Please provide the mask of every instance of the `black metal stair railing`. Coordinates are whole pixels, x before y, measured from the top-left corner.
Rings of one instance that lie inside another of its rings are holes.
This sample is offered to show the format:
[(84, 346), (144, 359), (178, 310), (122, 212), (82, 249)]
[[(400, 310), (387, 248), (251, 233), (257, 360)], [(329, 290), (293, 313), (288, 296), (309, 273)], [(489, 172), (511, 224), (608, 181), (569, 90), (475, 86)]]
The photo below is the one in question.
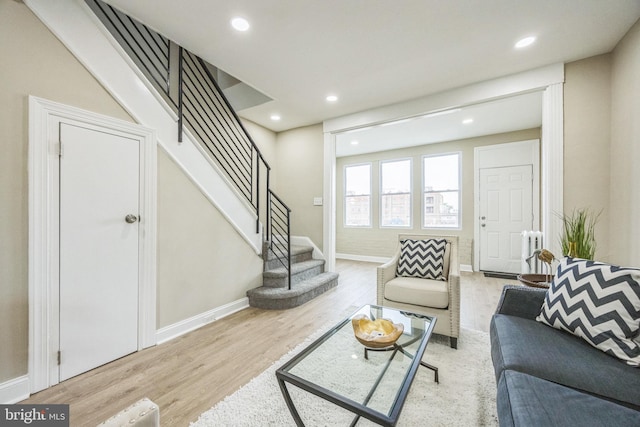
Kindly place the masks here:
[(279, 197), (270, 190), (268, 190), (269, 208), (268, 212), (269, 216), (268, 218), (270, 235), (267, 237), (270, 244), (270, 248), (276, 257), (288, 272), (288, 289), (291, 290), (291, 260), (290, 215), (291, 210)]
[[(183, 127), (188, 130), (237, 190), (253, 209), (256, 215), (256, 232), (260, 231), (261, 217), (266, 225), (265, 236), (269, 248), (288, 271), (289, 287), (291, 282), (290, 209), (270, 190), (270, 174), (271, 168), (242, 124), (235, 111), (214, 78), (206, 62), (194, 54), (125, 14), (100, 0), (84, 0), (150, 83), (178, 116), (178, 140), (182, 141)], [(265, 207), (261, 207), (261, 193), (266, 200)]]

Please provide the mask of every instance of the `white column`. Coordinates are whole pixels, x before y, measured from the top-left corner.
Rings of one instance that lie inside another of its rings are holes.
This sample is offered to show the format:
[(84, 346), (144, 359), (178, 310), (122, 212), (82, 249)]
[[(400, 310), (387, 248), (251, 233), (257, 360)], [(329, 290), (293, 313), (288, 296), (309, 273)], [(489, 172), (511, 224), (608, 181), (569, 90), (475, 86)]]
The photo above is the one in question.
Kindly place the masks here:
[(326, 131), (324, 134), (324, 172), (323, 195), (323, 251), (326, 262), (325, 271), (335, 271), (335, 262), (336, 220), (335, 209), (336, 203), (335, 199), (336, 195), (336, 184), (335, 180), (336, 172), (335, 135)]
[(559, 242), (559, 238), (562, 228), (562, 222), (559, 216), (563, 211), (563, 160), (564, 156), (563, 147), (563, 123), (564, 119), (563, 108), (563, 83), (550, 84), (543, 94), (542, 143), (542, 170), (541, 179), (542, 213), (542, 230), (544, 234), (544, 246), (557, 257), (562, 257), (562, 252)]

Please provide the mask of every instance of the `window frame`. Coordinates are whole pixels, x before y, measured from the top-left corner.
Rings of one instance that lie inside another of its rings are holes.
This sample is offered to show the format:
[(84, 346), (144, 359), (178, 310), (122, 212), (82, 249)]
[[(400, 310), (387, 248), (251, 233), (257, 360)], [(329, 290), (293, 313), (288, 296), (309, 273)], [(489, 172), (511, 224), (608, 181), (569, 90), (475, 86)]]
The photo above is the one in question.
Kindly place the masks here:
[[(372, 209), (373, 191), (373, 166), (372, 162), (363, 162), (361, 163), (346, 164), (343, 168), (343, 228), (349, 228), (360, 229), (373, 227)], [(361, 194), (350, 196), (347, 195), (347, 169), (351, 167), (360, 167), (363, 166), (369, 166), (369, 191), (368, 195), (369, 201), (369, 212), (368, 225), (351, 225), (347, 224), (347, 206), (348, 208), (347, 199), (349, 197), (361, 197), (366, 195)]]
[[(404, 157), (402, 158), (379, 160), (379, 177), (378, 181), (379, 193), (379, 228), (382, 229), (396, 228), (405, 229), (409, 229), (413, 228), (413, 205), (414, 207), (413, 198), (413, 184), (414, 178), (413, 157)], [(386, 163), (393, 163), (404, 162), (409, 161), (409, 189), (408, 193), (397, 193), (383, 194), (383, 165)], [(409, 200), (409, 224), (405, 225), (389, 224), (391, 225), (383, 225), (383, 197), (390, 195), (398, 195), (401, 194), (408, 194)]]
[[(421, 228), (424, 230), (462, 230), (462, 151), (455, 151), (453, 152), (446, 152), (434, 154), (426, 154), (421, 156), (421, 182), (422, 186), (421, 191)], [(446, 226), (439, 226), (425, 225), (426, 217), (425, 213), (426, 209), (426, 198), (429, 193), (448, 192), (452, 192), (457, 190), (458, 198), (457, 225), (452, 227)], [(426, 192), (425, 160), (428, 158), (433, 158), (450, 156), (457, 155), (457, 189), (450, 189)]]

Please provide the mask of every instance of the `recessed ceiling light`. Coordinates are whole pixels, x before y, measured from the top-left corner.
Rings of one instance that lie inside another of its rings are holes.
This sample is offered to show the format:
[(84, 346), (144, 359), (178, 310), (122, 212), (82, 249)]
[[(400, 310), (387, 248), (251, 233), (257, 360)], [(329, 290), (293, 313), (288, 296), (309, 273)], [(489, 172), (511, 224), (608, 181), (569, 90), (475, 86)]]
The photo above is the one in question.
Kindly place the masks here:
[(231, 23), (232, 27), (238, 31), (242, 31), (242, 32), (246, 31), (250, 28), (250, 24), (249, 23), (245, 18), (240, 17), (236, 17), (231, 20)]
[(463, 122), (462, 123), (466, 125), (469, 124), (473, 123), (474, 120), (471, 118), (470, 118), (463, 120)]
[(274, 114), (270, 116), (270, 119), (273, 121), (277, 121), (281, 120), (281, 116), (276, 114)]
[(326, 101), (331, 102), (336, 102), (338, 99), (339, 98), (335, 95), (329, 95), (326, 97)]
[(524, 38), (520, 40), (515, 44), (515, 48), (519, 49), (527, 47), (531, 45), (536, 41), (536, 37), (534, 36), (530, 36)]
[(349, 143), (352, 145), (358, 145), (359, 143), (359, 141), (355, 140), (353, 140)]

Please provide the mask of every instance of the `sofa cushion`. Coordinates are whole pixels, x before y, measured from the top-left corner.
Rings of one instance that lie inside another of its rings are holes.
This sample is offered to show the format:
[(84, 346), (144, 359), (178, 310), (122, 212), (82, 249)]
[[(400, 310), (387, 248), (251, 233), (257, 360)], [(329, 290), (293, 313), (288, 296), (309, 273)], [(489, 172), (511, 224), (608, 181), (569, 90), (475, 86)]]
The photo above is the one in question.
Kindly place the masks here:
[(640, 409), (640, 371), (615, 358), (595, 349), (583, 340), (566, 332), (551, 328), (536, 321), (508, 315), (497, 314), (492, 317), (490, 329), (492, 358), (497, 380), (504, 370), (513, 370), (539, 377), (546, 380), (566, 385), (575, 389), (612, 399)]
[(447, 242), (445, 239), (406, 239), (401, 242), (401, 250), (396, 275), (400, 277), (413, 277), (440, 280), (445, 280), (443, 274), (444, 262), (444, 258)]
[(540, 314), (537, 320), (555, 328), (565, 330), (580, 337), (593, 346), (634, 366), (640, 366), (640, 347), (634, 340), (640, 332), (640, 270), (620, 267), (598, 262), (579, 259), (563, 258), (548, 291)]
[(597, 426), (606, 427), (614, 425), (618, 427), (636, 426), (640, 425), (640, 412), (603, 399), (598, 398), (536, 377), (515, 371), (507, 370), (502, 373), (497, 385), (497, 406), (500, 426), (570, 426), (593, 427)]
[(384, 298), (392, 301), (414, 305), (436, 308), (447, 308), (449, 299), (448, 290), (448, 283), (438, 280), (425, 279), (406, 277), (396, 277), (385, 284), (384, 291)]

